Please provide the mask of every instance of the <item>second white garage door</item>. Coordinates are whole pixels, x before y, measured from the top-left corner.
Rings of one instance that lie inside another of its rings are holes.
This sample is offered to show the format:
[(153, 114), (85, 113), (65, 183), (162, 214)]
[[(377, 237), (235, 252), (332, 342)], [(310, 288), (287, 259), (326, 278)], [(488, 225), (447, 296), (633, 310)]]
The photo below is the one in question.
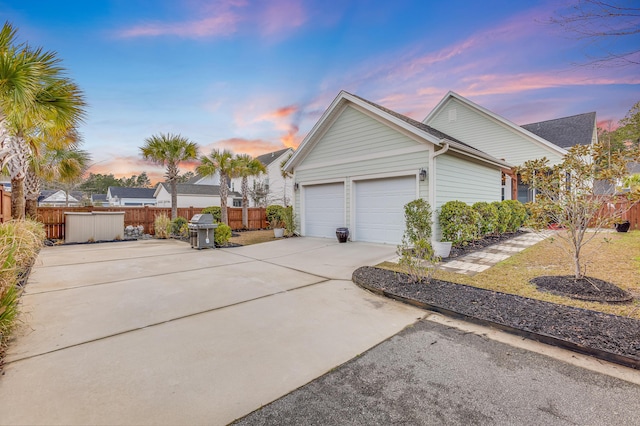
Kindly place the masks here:
[(355, 182), (355, 240), (360, 241), (400, 244), (404, 230), (404, 205), (416, 198), (416, 180), (415, 176), (359, 181)]
[(330, 237), (335, 238), (336, 228), (344, 226), (345, 217), (344, 214), (344, 183), (327, 184), (304, 186), (304, 222), (305, 226), (304, 233), (305, 236), (323, 237)]

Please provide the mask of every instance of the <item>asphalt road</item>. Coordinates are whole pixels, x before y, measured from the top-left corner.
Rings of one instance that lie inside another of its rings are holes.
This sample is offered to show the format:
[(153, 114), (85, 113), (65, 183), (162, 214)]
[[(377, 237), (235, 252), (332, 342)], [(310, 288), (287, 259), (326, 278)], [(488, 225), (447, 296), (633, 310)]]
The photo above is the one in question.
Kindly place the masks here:
[(640, 425), (640, 385), (591, 371), (542, 355), (495, 341), (483, 336), (429, 321), (423, 320), (390, 339), (314, 381), (239, 420), (238, 425), (380, 425), (385, 424), (432, 425)]

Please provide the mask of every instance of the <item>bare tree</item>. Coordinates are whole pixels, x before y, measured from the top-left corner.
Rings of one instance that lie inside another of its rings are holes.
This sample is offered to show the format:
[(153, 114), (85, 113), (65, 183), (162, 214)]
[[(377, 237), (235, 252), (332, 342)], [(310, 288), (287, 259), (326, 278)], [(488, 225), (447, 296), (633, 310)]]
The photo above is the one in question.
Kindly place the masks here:
[(587, 65), (605, 67), (640, 66), (640, 42), (638, 38), (640, 31), (640, 10), (636, 1), (614, 0), (607, 1), (599, 0), (578, 0), (573, 5), (558, 12), (556, 16), (549, 19), (550, 24), (558, 25), (588, 42), (590, 53), (586, 54), (588, 60)]

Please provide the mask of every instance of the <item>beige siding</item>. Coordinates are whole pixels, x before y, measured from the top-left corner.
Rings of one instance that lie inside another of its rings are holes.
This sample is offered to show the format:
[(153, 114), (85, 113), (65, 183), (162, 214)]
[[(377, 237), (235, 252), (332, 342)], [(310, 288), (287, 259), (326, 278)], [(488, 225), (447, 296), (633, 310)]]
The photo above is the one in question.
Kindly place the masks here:
[(447, 154), (436, 157), (435, 162), (436, 184), (434, 213), (435, 235), (439, 240), (440, 232), (437, 223), (437, 213), (442, 205), (448, 201), (457, 200), (470, 204), (480, 201), (491, 202), (501, 200), (501, 171), (495, 168), (488, 167), (479, 163), (475, 163)]
[(506, 127), (501, 123), (471, 108), (455, 99), (450, 99), (439, 113), (426, 123), (431, 126), (482, 151), (499, 159), (503, 159), (513, 165), (521, 165), (528, 160), (546, 157), (554, 164), (561, 162), (561, 155), (514, 130)]

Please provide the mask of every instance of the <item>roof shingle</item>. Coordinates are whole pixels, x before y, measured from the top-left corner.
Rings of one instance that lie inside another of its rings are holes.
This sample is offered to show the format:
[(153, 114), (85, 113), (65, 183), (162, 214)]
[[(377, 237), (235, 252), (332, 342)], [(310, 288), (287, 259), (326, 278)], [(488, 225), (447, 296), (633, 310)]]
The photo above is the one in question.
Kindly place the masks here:
[(550, 142), (562, 148), (569, 148), (576, 145), (586, 145), (591, 144), (596, 121), (596, 112), (590, 112), (577, 115), (555, 119), (523, 125), (521, 127)]

